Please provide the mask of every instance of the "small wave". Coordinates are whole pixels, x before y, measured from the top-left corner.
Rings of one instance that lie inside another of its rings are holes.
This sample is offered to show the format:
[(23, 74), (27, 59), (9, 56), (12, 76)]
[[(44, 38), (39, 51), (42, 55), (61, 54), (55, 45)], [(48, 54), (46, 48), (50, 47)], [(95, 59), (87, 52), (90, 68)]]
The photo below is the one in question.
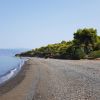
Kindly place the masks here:
[(12, 69), (6, 73), (4, 75), (0, 76), (0, 84), (2, 84), (15, 76), (16, 76), (16, 74), (20, 71), (22, 66), (24, 65), (25, 61), (23, 60), (21, 60), (20, 64), (16, 65), (19, 67)]
[(17, 71), (17, 69), (14, 69), (8, 72), (4, 75), (3, 74), (0, 78), (0, 84), (1, 84), (8, 80), (12, 77), (14, 76)]

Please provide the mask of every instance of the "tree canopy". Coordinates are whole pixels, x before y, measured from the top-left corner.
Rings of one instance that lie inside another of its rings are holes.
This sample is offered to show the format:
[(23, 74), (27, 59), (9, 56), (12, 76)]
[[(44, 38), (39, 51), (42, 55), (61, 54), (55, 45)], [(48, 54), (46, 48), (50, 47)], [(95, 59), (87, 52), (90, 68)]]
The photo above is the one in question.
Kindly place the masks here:
[(94, 45), (97, 41), (97, 30), (92, 28), (89, 29), (85, 28), (83, 29), (78, 29), (77, 32), (74, 33), (74, 40), (78, 41), (77, 42), (77, 43), (81, 44), (90, 45), (88, 44), (93, 44)]
[(78, 29), (74, 34), (74, 39), (71, 41), (61, 41), (60, 43), (50, 44), (46, 46), (34, 49), (30, 51), (25, 52), (20, 54), (15, 55), (17, 56), (26, 56), (37, 57), (52, 58), (67, 59), (82, 59), (86, 57), (87, 55), (88, 57), (88, 54), (96, 50), (100, 50), (100, 36), (97, 36), (97, 30), (92, 28), (86, 28), (82, 29)]

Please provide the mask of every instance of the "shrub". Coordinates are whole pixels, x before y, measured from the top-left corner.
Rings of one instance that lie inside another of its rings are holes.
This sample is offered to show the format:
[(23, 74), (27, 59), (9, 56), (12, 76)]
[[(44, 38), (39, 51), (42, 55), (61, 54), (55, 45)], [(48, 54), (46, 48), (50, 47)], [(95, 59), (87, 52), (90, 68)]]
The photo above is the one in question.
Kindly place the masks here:
[(94, 58), (100, 58), (100, 50), (96, 51), (94, 51), (89, 54), (89, 57)]
[(94, 49), (95, 51), (100, 50), (100, 42), (97, 42), (95, 45)]
[(84, 59), (86, 54), (84, 52), (81, 48), (76, 48), (78, 49), (75, 49), (74, 53), (72, 55), (72, 59), (79, 60), (80, 59)]

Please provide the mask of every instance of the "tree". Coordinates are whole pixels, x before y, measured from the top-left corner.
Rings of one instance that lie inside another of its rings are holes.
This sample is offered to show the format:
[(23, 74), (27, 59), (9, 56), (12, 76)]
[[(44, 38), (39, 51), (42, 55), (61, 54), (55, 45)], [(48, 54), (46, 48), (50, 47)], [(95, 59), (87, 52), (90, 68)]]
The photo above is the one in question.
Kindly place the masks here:
[[(74, 44), (76, 45), (80, 45), (84, 44), (84, 49), (87, 54), (92, 50), (94, 49), (94, 46), (97, 41), (97, 30), (92, 28), (87, 29), (89, 28), (85, 28), (83, 29), (78, 29), (77, 32), (74, 33)], [(91, 47), (92, 47), (92, 48), (91, 49)]]

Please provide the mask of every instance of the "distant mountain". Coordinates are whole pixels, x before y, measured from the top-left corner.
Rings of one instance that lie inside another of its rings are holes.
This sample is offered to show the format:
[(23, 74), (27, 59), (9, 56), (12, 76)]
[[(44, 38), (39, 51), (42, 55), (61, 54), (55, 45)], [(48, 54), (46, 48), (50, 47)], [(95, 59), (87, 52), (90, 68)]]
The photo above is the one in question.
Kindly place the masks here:
[(15, 54), (18, 54), (25, 51), (30, 50), (28, 49), (0, 49), (0, 56), (15, 56)]

